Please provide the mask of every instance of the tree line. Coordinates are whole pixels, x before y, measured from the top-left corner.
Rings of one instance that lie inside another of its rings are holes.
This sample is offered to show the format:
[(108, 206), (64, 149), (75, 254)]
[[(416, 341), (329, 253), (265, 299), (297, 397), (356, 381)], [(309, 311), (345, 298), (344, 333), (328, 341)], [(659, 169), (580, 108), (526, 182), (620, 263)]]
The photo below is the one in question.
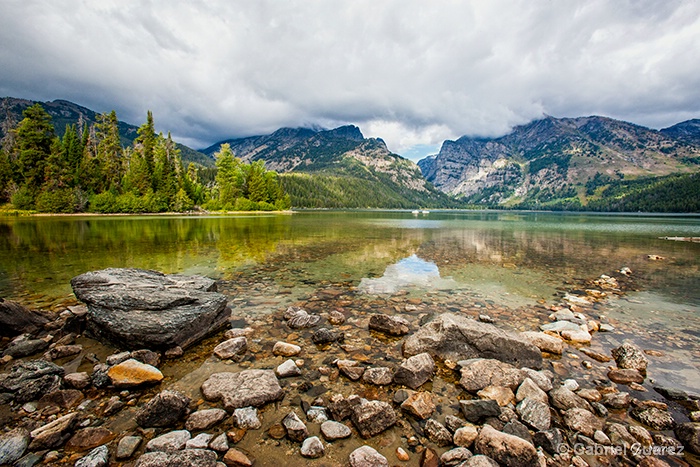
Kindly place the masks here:
[(138, 128), (137, 137), (129, 147), (121, 145), (116, 112), (98, 115), (96, 123), (90, 125), (82, 123), (68, 125), (62, 139), (56, 136), (51, 117), (40, 104), (36, 104), (23, 111), (23, 119), (4, 136), (0, 150), (0, 203), (11, 203), (14, 209), (56, 213), (95, 212), (106, 213), (183, 212), (199, 207), (209, 210), (282, 210), (291, 207), (290, 197), (283, 191), (276, 172), (266, 170), (262, 160), (247, 164), (236, 158), (228, 145), (223, 145), (216, 155), (216, 169), (209, 169), (190, 163), (185, 169), (179, 149), (169, 135), (156, 134), (152, 112), (148, 111), (146, 122)]

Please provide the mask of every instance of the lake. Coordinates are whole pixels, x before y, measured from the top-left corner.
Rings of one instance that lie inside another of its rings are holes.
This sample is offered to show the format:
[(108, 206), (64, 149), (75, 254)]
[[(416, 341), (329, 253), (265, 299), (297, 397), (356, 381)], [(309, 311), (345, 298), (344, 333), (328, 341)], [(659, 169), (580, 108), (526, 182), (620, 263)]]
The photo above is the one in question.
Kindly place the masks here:
[[(166, 378), (162, 384), (140, 394), (144, 401), (163, 387), (178, 389), (197, 401), (201, 384), (211, 373), (252, 367), (273, 368), (282, 361), (270, 352), (277, 339), (306, 344), (302, 364), (308, 373), (305, 382), (283, 381), (289, 397), (264, 411), (262, 433), (298, 404), (300, 396), (359, 393), (364, 398), (392, 400), (386, 387), (357, 387), (345, 378), (318, 373), (336, 358), (351, 358), (364, 363), (397, 365), (401, 360), (401, 338), (389, 338), (367, 330), (368, 315), (379, 312), (406, 316), (414, 327), (447, 310), (494, 321), (497, 326), (515, 331), (537, 330), (567, 295), (584, 296), (602, 274), (618, 278), (621, 291), (607, 291), (607, 296), (582, 309), (588, 318), (614, 326), (611, 332), (594, 332), (590, 350), (605, 354), (628, 338), (650, 353), (645, 391), (627, 389), (635, 398), (663, 399), (652, 388), (660, 384), (700, 394), (700, 244), (689, 240), (700, 235), (700, 216), (608, 215), (530, 212), (436, 211), (415, 214), (401, 211), (322, 212), (217, 216), (130, 216), (0, 217), (0, 296), (21, 302), (31, 308), (60, 311), (77, 302), (70, 287), (70, 278), (85, 272), (109, 267), (139, 267), (171, 273), (198, 274), (219, 279), (219, 291), (228, 295), (235, 327), (251, 326), (255, 332), (243, 362), (221, 361), (212, 356), (212, 348), (224, 339), (221, 332), (186, 351), (184, 358), (168, 360), (160, 367)], [(344, 345), (318, 349), (308, 342), (310, 331), (290, 333), (280, 315), (289, 305), (301, 305), (315, 314), (341, 309), (348, 322), (337, 328), (345, 333)], [(549, 356), (550, 367), (562, 378), (575, 377), (584, 388), (607, 384), (608, 363), (594, 362), (572, 345), (562, 356)], [(395, 428), (369, 441), (355, 437), (336, 443), (323, 459), (343, 466), (350, 451), (367, 442), (389, 457), (403, 442), (400, 429)], [(286, 461), (290, 452), (258, 436), (247, 436), (236, 446), (255, 453), (268, 465)], [(463, 396), (452, 371), (443, 367), (427, 388), (442, 401), (454, 401)], [(104, 423), (113, 433), (134, 430), (133, 411), (126, 411)], [(93, 353), (101, 360), (117, 349), (80, 336), (85, 355)], [(92, 371), (92, 363), (82, 357), (65, 363), (70, 371)], [(458, 413), (458, 406), (443, 404), (444, 413)], [(687, 420), (686, 413), (671, 407), (678, 420)], [(619, 271), (630, 269), (629, 277)]]
[[(647, 346), (690, 353), (693, 365), (697, 365), (700, 330), (700, 243), (667, 240), (661, 237), (700, 237), (700, 216), (570, 214), (533, 212), (439, 211), (417, 214), (399, 211), (357, 211), (349, 212), (297, 212), (290, 214), (211, 216), (132, 216), (8, 217), (0, 219), (0, 295), (36, 308), (58, 309), (74, 301), (69, 283), (72, 277), (87, 271), (110, 267), (137, 267), (263, 284), (235, 297), (238, 315), (246, 317), (278, 311), (288, 303), (308, 295), (324, 284), (341, 284), (368, 293), (391, 294), (404, 290), (419, 296), (434, 294), (436, 301), (465, 297), (466, 301), (488, 304), (515, 315), (535, 305), (556, 303), (565, 291), (580, 288), (602, 274), (613, 275), (623, 267), (631, 268), (634, 290), (606, 301), (599, 311), (631, 332)], [(676, 384), (700, 391), (697, 375), (692, 381), (673, 379)], [(647, 255), (657, 255), (665, 259), (653, 261)], [(688, 368), (688, 373), (697, 373), (697, 368)], [(528, 327), (525, 315), (521, 327)]]

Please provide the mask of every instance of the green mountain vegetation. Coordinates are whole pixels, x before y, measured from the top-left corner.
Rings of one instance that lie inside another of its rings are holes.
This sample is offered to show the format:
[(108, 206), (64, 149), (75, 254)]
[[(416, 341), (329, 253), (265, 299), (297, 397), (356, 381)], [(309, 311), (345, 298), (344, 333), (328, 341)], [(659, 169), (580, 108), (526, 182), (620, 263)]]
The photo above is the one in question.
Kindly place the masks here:
[[(24, 99), (6, 97), (0, 99), (0, 139), (5, 138), (9, 131), (17, 126), (23, 117), (23, 112), (29, 107), (38, 103), (52, 118), (56, 134), (59, 138), (63, 138), (66, 128), (74, 125), (81, 136), (84, 128), (96, 124), (99, 114), (94, 111), (69, 101), (59, 99), (47, 102), (40, 102)], [(185, 165), (191, 162), (207, 167), (212, 167), (216, 164), (212, 154), (220, 149), (218, 145), (209, 156), (182, 144), (175, 142), (176, 147), (180, 150), (182, 160)], [(138, 135), (138, 127), (119, 120), (117, 124), (121, 144), (125, 147), (131, 146)]]
[(40, 104), (34, 104), (23, 110), (23, 119), (4, 133), (0, 150), (0, 202), (10, 202), (15, 209), (57, 213), (94, 212), (106, 213), (179, 212), (188, 211), (198, 206), (213, 210), (280, 210), (290, 208), (289, 196), (283, 192), (276, 173), (266, 170), (263, 163), (246, 164), (235, 158), (229, 147), (224, 145), (216, 156), (216, 170), (206, 169), (191, 162), (184, 168), (180, 150), (169, 135), (155, 134), (153, 115), (149, 110), (146, 122), (138, 128), (132, 145), (125, 147), (119, 131), (119, 122), (115, 112), (97, 115), (96, 123), (84, 126), (81, 133), (75, 125), (68, 124), (60, 138), (55, 133), (52, 118)]
[(445, 141), (439, 154), (419, 161), (423, 175), (439, 189), (471, 205), (494, 208), (525, 209), (637, 211), (641, 210), (691, 212), (697, 211), (696, 204), (688, 200), (689, 196), (700, 197), (700, 191), (689, 195), (683, 190), (693, 186), (694, 175), (700, 171), (700, 120), (691, 120), (660, 131), (608, 118), (594, 116), (560, 119), (549, 117), (515, 128), (510, 134), (497, 138), (479, 138), (463, 137), (455, 141)]
[[(409, 160), (390, 152), (382, 140), (374, 138), (365, 138), (356, 126), (349, 125), (330, 130), (317, 130), (305, 128), (283, 128), (269, 135), (225, 140), (239, 157), (246, 161), (264, 161), (266, 166), (280, 172), (282, 186), (291, 197), (292, 206), (300, 208), (417, 208), (421, 207), (440, 208), (454, 208), (463, 207), (462, 203), (436, 189), (423, 178), (417, 165)], [(211, 152), (216, 145), (201, 151), (206, 154)]]

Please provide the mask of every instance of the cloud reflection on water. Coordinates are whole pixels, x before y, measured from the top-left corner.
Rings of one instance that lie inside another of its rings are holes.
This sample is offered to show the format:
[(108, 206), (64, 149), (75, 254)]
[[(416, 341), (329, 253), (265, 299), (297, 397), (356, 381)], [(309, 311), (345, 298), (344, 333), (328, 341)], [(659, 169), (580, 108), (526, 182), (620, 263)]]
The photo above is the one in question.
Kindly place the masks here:
[(451, 289), (457, 286), (456, 282), (450, 278), (441, 278), (438, 266), (434, 262), (425, 261), (414, 254), (406, 258), (399, 260), (397, 263), (387, 266), (382, 277), (376, 278), (362, 278), (358, 288), (361, 292), (372, 294), (392, 294), (404, 289), (415, 287), (429, 289)]

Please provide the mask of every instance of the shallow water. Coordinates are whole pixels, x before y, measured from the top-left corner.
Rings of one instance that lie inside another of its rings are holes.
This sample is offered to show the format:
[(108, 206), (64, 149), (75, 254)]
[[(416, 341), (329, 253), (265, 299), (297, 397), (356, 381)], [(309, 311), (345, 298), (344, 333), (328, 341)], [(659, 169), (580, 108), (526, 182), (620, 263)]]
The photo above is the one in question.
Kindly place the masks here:
[[(700, 394), (700, 243), (665, 240), (659, 237), (700, 237), (700, 217), (499, 212), (433, 212), (426, 214), (369, 211), (365, 212), (303, 212), (290, 215), (260, 215), (193, 217), (179, 216), (0, 218), (0, 295), (36, 308), (59, 311), (75, 302), (69, 283), (71, 278), (86, 271), (110, 267), (152, 268), (169, 273), (201, 274), (221, 280), (219, 290), (228, 295), (238, 325), (248, 325), (257, 329), (246, 361), (224, 364), (211, 357), (212, 348), (223, 338), (218, 334), (188, 351), (182, 359), (164, 365), (165, 386), (181, 389), (197, 400), (199, 385), (211, 372), (252, 367), (274, 367), (283, 360), (270, 354), (275, 340), (287, 340), (306, 345), (304, 368), (311, 370), (327, 364), (331, 354), (372, 362), (399, 362), (401, 341), (366, 332), (369, 312), (400, 313), (416, 325), (443, 311), (457, 311), (474, 317), (488, 313), (501, 327), (531, 331), (547, 320), (549, 306), (560, 302), (564, 293), (590, 287), (590, 281), (603, 274), (620, 276), (622, 266), (633, 270), (624, 293), (595, 304), (590, 317), (609, 320), (617, 329), (612, 333), (596, 333), (591, 348), (606, 353), (625, 339), (633, 339), (643, 348), (662, 352), (650, 358), (648, 394), (633, 394), (637, 397), (655, 397), (651, 387), (658, 383)], [(349, 320), (341, 329), (347, 335), (344, 348), (316, 349), (309, 343), (310, 332), (291, 334), (280, 323), (282, 310), (300, 302), (315, 313), (341, 308)], [(585, 356), (572, 347), (557, 362), (585, 385), (606, 377), (606, 365), (596, 363), (591, 371), (580, 368)], [(289, 442), (249, 436), (239, 445), (270, 460), (285, 457), (297, 447)], [(343, 464), (349, 450), (363, 441), (355, 436), (351, 441), (335, 442), (322, 463), (311, 461), (309, 465)], [(265, 408), (262, 419), (267, 427), (299, 404), (293, 398)], [(447, 402), (461, 397), (446, 370), (444, 378), (436, 378), (432, 390)], [(393, 429), (370, 442), (389, 458), (401, 433)], [(321, 383), (327, 391), (348, 394), (354, 386), (343, 378)], [(83, 343), (100, 357), (112, 351), (86, 339)], [(368, 396), (391, 398), (381, 388), (363, 387)], [(119, 431), (131, 429), (127, 414), (113, 422)], [(295, 390), (300, 381), (285, 381), (286, 389)], [(658, 255), (665, 259), (650, 260), (647, 255)]]

